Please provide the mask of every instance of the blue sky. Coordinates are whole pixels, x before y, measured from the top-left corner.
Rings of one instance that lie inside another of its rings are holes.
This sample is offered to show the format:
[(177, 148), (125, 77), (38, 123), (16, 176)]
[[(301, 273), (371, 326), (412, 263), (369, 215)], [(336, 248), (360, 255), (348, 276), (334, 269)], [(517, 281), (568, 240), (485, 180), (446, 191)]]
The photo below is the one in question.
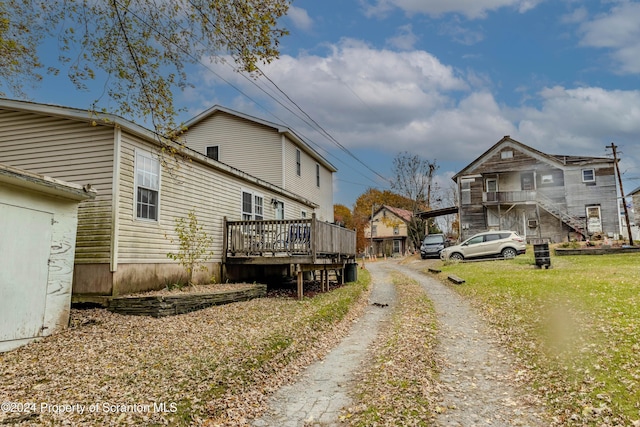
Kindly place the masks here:
[[(190, 68), (190, 78), (195, 88), (175, 94), (177, 106), (185, 108), (184, 121), (215, 103), (286, 125), (304, 137), (336, 167), (334, 202), (351, 207), (358, 196), (370, 187), (389, 189), (389, 183), (378, 175), (391, 178), (393, 157), (404, 150), (438, 162), (438, 182), (444, 192), (453, 183), (449, 178), (506, 135), (549, 154), (606, 156), (611, 142), (619, 146), (625, 193), (640, 186), (640, 89), (640, 2), (611, 0), (595, 1), (555, 0), (294, 0), (288, 16), (281, 21), (291, 33), (282, 40), (280, 59), (261, 67), (265, 74), (323, 129), (310, 125), (299, 110), (296, 116), (259, 89), (272, 93), (273, 87), (265, 78), (254, 82), (234, 72), (229, 64), (202, 59), (202, 65)], [(85, 108), (97, 94), (73, 92), (64, 82), (47, 76), (43, 84), (29, 92), (31, 100)], [(336, 145), (336, 141), (360, 160), (356, 160)], [(280, 101), (295, 111), (293, 103)]]

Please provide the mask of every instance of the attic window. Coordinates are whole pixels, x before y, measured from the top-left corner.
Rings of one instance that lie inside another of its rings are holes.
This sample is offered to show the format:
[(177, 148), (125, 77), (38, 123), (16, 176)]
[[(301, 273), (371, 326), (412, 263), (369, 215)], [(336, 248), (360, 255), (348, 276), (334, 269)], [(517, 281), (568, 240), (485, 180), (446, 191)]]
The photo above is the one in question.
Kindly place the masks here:
[(513, 151), (511, 150), (506, 150), (501, 152), (501, 159), (508, 159), (513, 158)]
[(219, 146), (215, 145), (217, 146), (207, 146), (206, 149), (206, 156), (210, 158), (215, 160), (219, 160)]

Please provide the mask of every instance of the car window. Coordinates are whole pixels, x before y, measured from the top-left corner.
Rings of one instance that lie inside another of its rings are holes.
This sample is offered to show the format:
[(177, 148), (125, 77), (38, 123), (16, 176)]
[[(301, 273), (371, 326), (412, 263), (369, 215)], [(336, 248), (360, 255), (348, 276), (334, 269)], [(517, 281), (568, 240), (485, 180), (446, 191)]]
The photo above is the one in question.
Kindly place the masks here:
[(492, 241), (499, 240), (501, 235), (499, 234), (487, 234), (489, 235), (485, 235), (485, 241), (490, 242), (488, 241)]
[(511, 233), (501, 233), (500, 236), (500, 238), (505, 239), (510, 237), (511, 235)]
[(444, 236), (440, 235), (429, 235), (424, 238), (423, 244), (430, 244), (443, 243), (444, 241)]
[(475, 236), (467, 241), (467, 244), (470, 245), (481, 243), (484, 241), (484, 236)]

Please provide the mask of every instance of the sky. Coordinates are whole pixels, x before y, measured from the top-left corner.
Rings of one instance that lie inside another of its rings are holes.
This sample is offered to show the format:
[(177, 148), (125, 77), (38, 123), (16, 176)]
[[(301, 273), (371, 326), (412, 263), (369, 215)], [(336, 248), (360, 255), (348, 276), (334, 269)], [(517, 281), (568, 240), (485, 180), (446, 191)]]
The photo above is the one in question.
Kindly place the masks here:
[[(174, 94), (177, 107), (185, 108), (183, 121), (216, 104), (290, 127), (338, 169), (334, 179), (334, 202), (352, 207), (358, 197), (369, 188), (390, 189), (394, 158), (404, 152), (438, 163), (436, 182), (443, 192), (452, 187), (452, 177), (506, 135), (547, 154), (605, 156), (612, 154), (605, 146), (617, 144), (625, 194), (640, 186), (640, 6), (640, 2), (613, 0), (294, 0), (286, 17), (281, 22), (291, 33), (281, 40), (279, 59), (260, 67), (268, 79), (253, 80), (235, 72), (228, 62), (203, 57), (199, 65), (189, 68), (189, 77), (194, 87)], [(30, 94), (33, 101), (88, 108), (92, 94), (73, 92), (50, 76)]]

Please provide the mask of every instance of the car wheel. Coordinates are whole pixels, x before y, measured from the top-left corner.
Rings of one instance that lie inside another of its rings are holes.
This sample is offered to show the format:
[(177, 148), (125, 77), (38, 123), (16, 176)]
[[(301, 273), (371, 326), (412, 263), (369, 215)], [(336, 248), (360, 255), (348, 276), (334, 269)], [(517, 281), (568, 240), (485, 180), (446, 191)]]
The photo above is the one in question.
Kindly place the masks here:
[(515, 249), (511, 248), (504, 248), (502, 252), (502, 256), (506, 259), (508, 259), (515, 258), (517, 254)]
[(460, 261), (464, 259), (463, 255), (459, 253), (455, 252), (457, 253), (452, 253), (449, 257), (449, 259), (454, 260)]

